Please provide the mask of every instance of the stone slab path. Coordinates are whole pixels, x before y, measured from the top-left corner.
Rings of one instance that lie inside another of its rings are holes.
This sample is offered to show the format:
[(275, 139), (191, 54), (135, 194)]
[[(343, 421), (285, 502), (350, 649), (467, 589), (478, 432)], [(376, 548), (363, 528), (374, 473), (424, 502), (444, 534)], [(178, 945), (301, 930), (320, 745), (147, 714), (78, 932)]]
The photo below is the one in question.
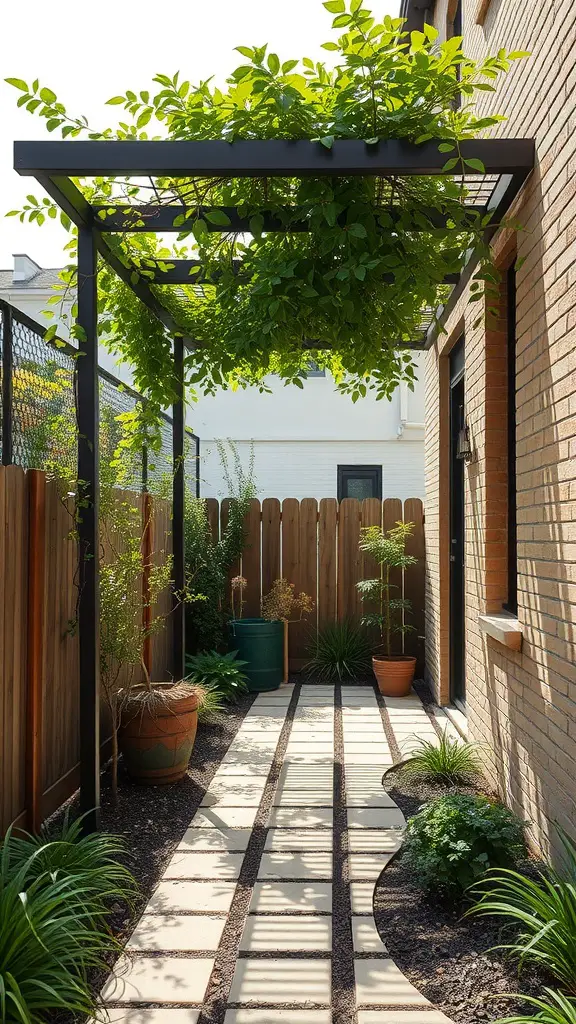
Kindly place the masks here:
[(245, 718), (102, 993), (108, 1020), (117, 1024), (449, 1024), (448, 1018), (433, 1008), (396, 967), (376, 929), (372, 913), (374, 887), (379, 876), (402, 842), (403, 815), (382, 787), (382, 773), (413, 748), (416, 736), (434, 740), (440, 732), (434, 713), (429, 716), (417, 696), (383, 700), (372, 686), (296, 685), (256, 697)]

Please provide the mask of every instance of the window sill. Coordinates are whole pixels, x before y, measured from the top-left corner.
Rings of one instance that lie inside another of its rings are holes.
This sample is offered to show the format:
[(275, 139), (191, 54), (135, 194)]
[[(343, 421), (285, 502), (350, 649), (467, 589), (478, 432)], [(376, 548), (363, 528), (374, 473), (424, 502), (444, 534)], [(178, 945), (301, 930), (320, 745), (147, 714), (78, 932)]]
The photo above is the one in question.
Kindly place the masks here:
[(503, 613), (498, 614), (484, 615), (478, 616), (478, 624), (482, 632), (496, 640), (510, 650), (520, 651), (522, 646), (523, 628), (517, 617)]

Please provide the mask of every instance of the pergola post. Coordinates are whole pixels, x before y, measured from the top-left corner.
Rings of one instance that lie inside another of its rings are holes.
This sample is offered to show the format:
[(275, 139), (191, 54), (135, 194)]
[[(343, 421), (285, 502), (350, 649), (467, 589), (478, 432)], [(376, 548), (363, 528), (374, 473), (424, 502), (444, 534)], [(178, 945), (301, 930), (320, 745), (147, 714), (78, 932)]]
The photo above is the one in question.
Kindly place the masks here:
[(173, 552), (173, 674), (176, 682), (184, 678), (185, 668), (185, 607), (184, 602), (185, 574), (184, 525), (184, 499), (185, 483), (184, 460), (184, 421), (185, 417), (184, 396), (184, 338), (175, 335), (173, 351), (174, 373), (176, 392), (172, 415), (173, 419), (172, 435), (173, 439), (173, 509), (172, 530)]
[(85, 832), (97, 831), (100, 819), (100, 695), (99, 650), (99, 553), (98, 519), (99, 501), (99, 411), (97, 315), (97, 262), (96, 243), (93, 228), (81, 225), (78, 230), (78, 304), (77, 323), (81, 330), (78, 359), (76, 364), (78, 441), (78, 479), (79, 519), (78, 523), (79, 569), (78, 625), (79, 643), (80, 703), (80, 810), (84, 816), (83, 827)]

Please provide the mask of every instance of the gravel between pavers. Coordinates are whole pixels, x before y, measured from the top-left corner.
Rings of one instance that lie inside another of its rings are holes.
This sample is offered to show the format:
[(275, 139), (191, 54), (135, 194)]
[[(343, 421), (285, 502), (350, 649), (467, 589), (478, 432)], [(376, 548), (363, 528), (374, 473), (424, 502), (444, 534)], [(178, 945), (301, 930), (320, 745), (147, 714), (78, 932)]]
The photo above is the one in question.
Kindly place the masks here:
[[(379, 933), (395, 963), (417, 989), (457, 1024), (476, 1024), (483, 1021), (493, 1021), (519, 1011), (530, 1014), (530, 1007), (523, 1000), (503, 998), (504, 993), (538, 994), (546, 981), (533, 970), (525, 970), (519, 979), (516, 966), (497, 951), (487, 952), (494, 946), (509, 941), (510, 931), (504, 933), (502, 920), (494, 918), (461, 919), (464, 906), (456, 909), (449, 907), (433, 894), (428, 896), (414, 884), (411, 870), (403, 860), (401, 850), (380, 875), (374, 894), (374, 916)], [(415, 814), (424, 803), (448, 791), (439, 787), (409, 784), (402, 780), (396, 769), (384, 775), (383, 784), (407, 818)], [(460, 787), (459, 792), (474, 792)]]

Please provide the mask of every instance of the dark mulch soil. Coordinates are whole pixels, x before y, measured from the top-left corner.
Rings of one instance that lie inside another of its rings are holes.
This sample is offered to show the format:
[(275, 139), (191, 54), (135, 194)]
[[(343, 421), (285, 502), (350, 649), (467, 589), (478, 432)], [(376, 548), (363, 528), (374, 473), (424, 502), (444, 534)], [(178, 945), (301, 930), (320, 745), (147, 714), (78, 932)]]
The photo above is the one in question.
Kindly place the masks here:
[[(510, 940), (511, 930), (503, 931), (503, 919), (489, 918), (462, 919), (464, 905), (455, 908), (443, 902), (437, 894), (426, 894), (414, 884), (412, 873), (400, 853), (386, 868), (377, 883), (374, 900), (375, 920), (380, 934), (397, 966), (423, 994), (457, 1024), (476, 1024), (480, 1021), (492, 1021), (519, 1011), (530, 1014), (529, 1004), (520, 999), (505, 998), (506, 993), (538, 994), (546, 980), (529, 970), (523, 971), (520, 978), (514, 963), (505, 960), (501, 952), (489, 950), (494, 946)], [(425, 802), (447, 792), (441, 787), (404, 782), (398, 771), (392, 770), (383, 777), (384, 787), (408, 818), (416, 813)], [(461, 787), (460, 792), (472, 791)]]
[[(123, 905), (113, 906), (109, 921), (112, 931), (121, 942), (126, 941), (132, 930), (134, 922), (139, 918), (177, 845), (189, 824), (255, 696), (250, 693), (233, 706), (227, 706), (226, 711), (213, 714), (199, 725), (188, 772), (181, 782), (166, 787), (150, 787), (134, 785), (123, 769), (120, 760), (118, 802), (114, 806), (110, 789), (110, 775), (107, 769), (102, 776), (101, 811), (102, 830), (118, 834), (124, 838), (127, 850), (127, 863), (138, 883), (138, 896), (132, 913)], [(74, 798), (47, 822), (47, 828), (58, 827), (67, 810), (73, 818), (79, 809)], [(95, 992), (100, 991), (107, 972), (95, 972), (91, 981)], [(51, 1019), (56, 1024), (67, 1024), (76, 1018), (56, 1013)], [(110, 957), (110, 967), (115, 958)]]

